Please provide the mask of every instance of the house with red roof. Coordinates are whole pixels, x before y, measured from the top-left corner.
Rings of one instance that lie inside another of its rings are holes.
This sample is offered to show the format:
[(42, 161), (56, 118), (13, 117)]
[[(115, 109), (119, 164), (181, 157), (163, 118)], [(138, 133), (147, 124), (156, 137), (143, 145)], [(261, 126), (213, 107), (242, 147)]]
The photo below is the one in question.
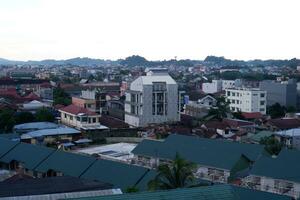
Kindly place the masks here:
[(81, 130), (86, 131), (99, 130), (104, 129), (108, 129), (107, 127), (100, 124), (100, 115), (96, 113), (89, 110), (90, 109), (85, 108), (72, 104), (70, 105), (59, 109), (59, 111), (61, 115), (61, 123), (75, 128)]

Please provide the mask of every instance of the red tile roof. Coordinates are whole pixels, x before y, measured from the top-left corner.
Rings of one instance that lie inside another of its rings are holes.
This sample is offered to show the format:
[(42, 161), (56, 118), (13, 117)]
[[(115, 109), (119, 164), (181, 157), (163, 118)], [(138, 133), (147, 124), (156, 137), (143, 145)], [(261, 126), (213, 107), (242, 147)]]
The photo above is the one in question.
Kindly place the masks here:
[(300, 120), (291, 118), (281, 118), (279, 119), (271, 119), (267, 122), (272, 126), (274, 126), (282, 130), (285, 129), (299, 128), (300, 126)]
[(75, 115), (77, 115), (81, 113), (83, 113), (87, 115), (98, 115), (98, 114), (89, 110), (85, 108), (81, 107), (71, 104), (72, 105), (67, 106), (63, 108), (59, 109), (59, 111), (61, 111)]
[(34, 93), (32, 91), (31, 93), (24, 97), (24, 99), (32, 101), (33, 100), (40, 100), (40, 97)]
[(225, 118), (227, 119), (223, 119), (224, 124), (225, 123), (232, 128), (237, 128), (243, 126), (249, 126), (254, 125), (254, 123), (249, 121), (235, 119), (231, 119)]
[(242, 116), (246, 119), (258, 119), (262, 118), (262, 114), (259, 112), (247, 113), (249, 112), (242, 112)]

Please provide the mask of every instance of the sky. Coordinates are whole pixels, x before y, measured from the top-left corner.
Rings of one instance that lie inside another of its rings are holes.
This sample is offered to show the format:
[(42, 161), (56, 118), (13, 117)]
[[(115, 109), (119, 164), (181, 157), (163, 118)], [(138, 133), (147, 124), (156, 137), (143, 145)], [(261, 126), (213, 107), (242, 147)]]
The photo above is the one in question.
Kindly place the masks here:
[(300, 58), (300, 0), (294, 0), (0, 0), (0, 58), (19, 60), (66, 59), (76, 57), (86, 57), (106, 59), (115, 59), (124, 58), (131, 55), (141, 55), (150, 60), (176, 59), (203, 59), (209, 55), (224, 56), (231, 59), (290, 59), (296, 57)]

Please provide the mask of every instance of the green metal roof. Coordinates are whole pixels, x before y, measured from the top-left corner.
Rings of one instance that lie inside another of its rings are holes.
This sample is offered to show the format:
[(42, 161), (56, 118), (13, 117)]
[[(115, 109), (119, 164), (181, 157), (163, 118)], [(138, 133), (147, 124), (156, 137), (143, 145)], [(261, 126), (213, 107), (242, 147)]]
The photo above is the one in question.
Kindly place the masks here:
[(147, 180), (153, 179), (156, 174), (146, 168), (141, 167), (107, 160), (98, 160), (80, 177), (83, 178), (96, 180), (113, 184), (116, 188), (120, 188), (125, 191), (128, 187), (132, 187), (136, 185), (141, 191), (147, 189)]
[(249, 137), (249, 139), (250, 139), (258, 143), (259, 143), (261, 139), (265, 137), (269, 137), (273, 135), (274, 133), (275, 132), (267, 131), (261, 131)]
[(24, 167), (31, 170), (33, 169), (55, 150), (50, 148), (23, 143), (20, 143), (16, 146), (4, 156), (0, 159), (0, 161), (4, 162), (5, 163), (9, 163), (14, 160), (24, 163)]
[(290, 199), (290, 197), (264, 192), (252, 190), (241, 188), (233, 187), (229, 185), (215, 185), (213, 186), (209, 186), (193, 188), (189, 188), (170, 190), (159, 191), (153, 192), (131, 193), (116, 195), (104, 196), (85, 198), (79, 198), (86, 200), (149, 200), (147, 199), (156, 200), (216, 200), (275, 200), (285, 200)]
[(61, 172), (65, 175), (74, 176), (74, 177), (78, 177), (96, 161), (96, 158), (89, 156), (88, 156), (66, 152), (59, 150), (52, 154), (34, 170), (41, 172), (46, 172), (49, 170), (53, 170), (57, 172)]
[(300, 151), (294, 150), (283, 149), (277, 157), (278, 158), (274, 158), (267, 156), (263, 156), (255, 162), (250, 173), (251, 174), (261, 176), (270, 177), (276, 179), (280, 179), (287, 180), (300, 183)]
[(260, 145), (250, 144), (246, 144), (221, 140), (211, 139), (207, 139), (189, 136), (185, 136), (172, 134), (163, 142), (154, 141), (150, 140), (143, 140), (133, 151), (134, 154), (169, 159), (173, 160), (177, 151), (183, 158), (184, 158), (200, 165), (210, 166), (223, 169), (231, 170), (238, 160), (240, 159), (241, 155), (245, 155), (250, 161), (255, 161), (263, 151), (264, 147)]
[(4, 138), (0, 138), (0, 158), (4, 156), (7, 153), (15, 146), (20, 142), (18, 142), (9, 140)]

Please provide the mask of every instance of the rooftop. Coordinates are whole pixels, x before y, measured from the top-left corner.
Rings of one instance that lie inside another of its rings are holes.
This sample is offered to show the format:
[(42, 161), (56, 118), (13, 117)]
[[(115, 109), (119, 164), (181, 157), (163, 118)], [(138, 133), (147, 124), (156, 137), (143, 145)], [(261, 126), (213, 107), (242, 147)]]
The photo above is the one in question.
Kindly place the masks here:
[(80, 199), (93, 200), (149, 200), (175, 200), (173, 199), (180, 200), (246, 200), (263, 199), (282, 200), (286, 200), (290, 199), (289, 197), (270, 193), (241, 188), (236, 187), (228, 185), (216, 185), (212, 186), (207, 186), (191, 188), (183, 188), (179, 189), (158, 191), (150, 192), (130, 193), (119, 195), (102, 196), (89, 198), (82, 198)]
[(46, 136), (50, 136), (63, 135), (80, 134), (81, 132), (73, 128), (65, 127), (58, 127), (60, 128), (46, 129), (40, 130), (29, 132), (25, 134), (21, 135), (21, 139), (26, 139), (42, 137)]
[(89, 110), (85, 108), (80, 107), (73, 104), (70, 105), (59, 109), (59, 111), (61, 111), (75, 115), (81, 114), (92, 115), (98, 115), (98, 114)]
[(34, 122), (30, 123), (26, 123), (17, 125), (14, 126), (14, 130), (36, 130), (49, 129), (58, 128), (59, 126), (59, 125), (54, 123), (48, 122)]
[[(250, 172), (250, 174), (267, 177), (271, 177), (275, 179), (287, 180), (296, 182), (300, 183), (300, 178), (299, 174), (300, 164), (299, 159), (300, 161), (300, 152), (296, 150), (291, 150), (283, 149), (276, 158), (274, 158), (267, 156), (263, 156), (258, 159), (254, 164), (252, 169)], [(270, 170), (270, 165), (272, 168), (272, 170)]]
[(140, 143), (137, 146), (132, 152), (135, 154), (153, 157), (158, 157), (172, 160), (175, 156), (176, 152), (186, 159), (198, 164), (202, 165), (231, 170), (232, 168), (241, 157), (243, 155), (247, 157), (250, 161), (255, 161), (263, 151), (263, 146), (259, 145), (251, 144), (246, 144), (224, 140), (208, 139), (201, 138), (193, 136), (188, 136), (178, 135), (172, 134), (163, 142), (151, 140), (144, 140)]

